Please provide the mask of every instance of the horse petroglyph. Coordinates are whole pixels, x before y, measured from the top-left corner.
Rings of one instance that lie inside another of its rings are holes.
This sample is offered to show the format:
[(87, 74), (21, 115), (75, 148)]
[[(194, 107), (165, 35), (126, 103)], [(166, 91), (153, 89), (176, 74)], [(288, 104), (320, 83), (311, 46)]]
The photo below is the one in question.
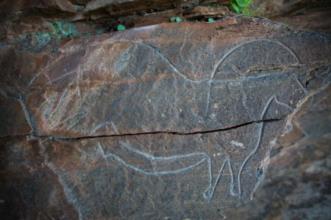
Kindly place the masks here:
[[(153, 64), (147, 64), (137, 75), (120, 67), (121, 73), (113, 73), (118, 77), (129, 77), (117, 84), (113, 83), (115, 89), (108, 92), (109, 86), (103, 83), (104, 94), (115, 93), (118, 85), (118, 95), (112, 95), (117, 98), (102, 105), (105, 106), (110, 103), (102, 112), (103, 121), (99, 115), (89, 116), (93, 104), (82, 104), (84, 99), (90, 100), (84, 91), (79, 88), (77, 80), (78, 101), (70, 104), (84, 113), (79, 116), (74, 116), (76, 120), (71, 120), (70, 129), (90, 116), (96, 122), (89, 131), (89, 136), (108, 128), (115, 136), (123, 135), (123, 131), (138, 130), (139, 134), (150, 133), (154, 131), (163, 132), (171, 131), (178, 125), (187, 130), (201, 126), (202, 130), (214, 129), (215, 125), (224, 128), (239, 124), (235, 120), (242, 116), (236, 113), (238, 103), (242, 103), (244, 113), (248, 115), (242, 124), (249, 122), (256, 127), (256, 131), (243, 135), (252, 136), (253, 143), (247, 143), (234, 137), (226, 143), (233, 149), (244, 152), (240, 161), (240, 166), (235, 166), (230, 154), (210, 153), (201, 146), (199, 151), (193, 150), (188, 153), (177, 152), (170, 156), (158, 156), (135, 147), (138, 144), (128, 141), (120, 141), (118, 146), (120, 150), (128, 151), (132, 157), (136, 156), (153, 165), (151, 169), (138, 165), (123, 157), (104, 143), (98, 142), (97, 147), (99, 153), (108, 163), (110, 158), (126, 168), (147, 176), (178, 175), (195, 169), (202, 166), (207, 166), (206, 173), (208, 183), (202, 194), (205, 201), (211, 201), (225, 171), (229, 177), (229, 192), (231, 196), (241, 197), (243, 193), (243, 173), (249, 162), (261, 147), (264, 127), (270, 113), (277, 114), (278, 109), (284, 109), (288, 112), (293, 111), (291, 99), (282, 100), (287, 98), (277, 86), (287, 79), (296, 93), (306, 93), (305, 88), (296, 75), (284, 71), (293, 68), (302, 67), (299, 59), (293, 51), (284, 44), (276, 40), (266, 39), (255, 39), (240, 43), (230, 49), (212, 66), (210, 74), (206, 74), (206, 77), (197, 79), (184, 72), (155, 46), (145, 42), (117, 40), (110, 43), (129, 43), (134, 51), (141, 47), (145, 53), (149, 53), (162, 64), (159, 71), (153, 75)], [(271, 55), (265, 54), (268, 60), (259, 64), (259, 60), (247, 61), (246, 66), (232, 61), (240, 57), (245, 49), (250, 46), (258, 48), (268, 53), (269, 46), (272, 45)], [(50, 116), (56, 115), (58, 108), (69, 104), (62, 104), (67, 96), (73, 96), (65, 89), (56, 104), (47, 104), (55, 107), (53, 112), (49, 111)], [(259, 94), (256, 90), (265, 82), (275, 85), (268, 94)], [(235, 87), (234, 95), (241, 94), (227, 101), (226, 92), (231, 93), (231, 86)], [(130, 63), (130, 51), (126, 50), (123, 60)], [(250, 102), (252, 98), (250, 92), (254, 90), (256, 103), (252, 106)], [(135, 112), (126, 112), (126, 108), (118, 110), (117, 106), (126, 106)], [(71, 73), (63, 77), (58, 77), (50, 81), (51, 84), (63, 79)], [(127, 80), (131, 80), (128, 86), (121, 87)], [(159, 130), (155, 130), (154, 124), (160, 124)], [(181, 121), (174, 114), (183, 116)], [(67, 121), (63, 119), (59, 124), (63, 125)], [(215, 159), (219, 160), (217, 166), (213, 163)], [(136, 112), (140, 113), (139, 117), (134, 117)], [(139, 87), (139, 82), (147, 86)], [(245, 83), (250, 83), (247, 87), (243, 87)], [(143, 96), (145, 99), (134, 100)], [(277, 80), (272, 77), (278, 77), (282, 80)], [(271, 119), (279, 119), (276, 115)], [(163, 74), (167, 71), (173, 74)], [(78, 73), (77, 77), (84, 74)], [(274, 65), (270, 61), (276, 61)], [(82, 71), (83, 67), (76, 71)], [(223, 102), (215, 102), (219, 99)], [(189, 113), (190, 117), (184, 116)], [(239, 55), (235, 55), (238, 50)], [(144, 146), (139, 146), (144, 150)], [(132, 106), (128, 106), (129, 102)], [(226, 146), (218, 146), (222, 148)]]

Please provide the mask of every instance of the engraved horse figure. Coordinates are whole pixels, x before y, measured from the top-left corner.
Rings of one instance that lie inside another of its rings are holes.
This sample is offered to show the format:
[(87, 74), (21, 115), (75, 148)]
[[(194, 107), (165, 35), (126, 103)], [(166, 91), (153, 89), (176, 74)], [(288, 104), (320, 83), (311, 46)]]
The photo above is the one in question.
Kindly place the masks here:
[[(129, 163), (115, 152), (105, 152), (105, 146), (99, 142), (97, 147), (101, 155), (106, 159), (111, 158), (127, 168), (148, 176), (174, 175), (192, 170), (202, 164), (207, 164), (208, 174), (208, 185), (203, 193), (203, 198), (209, 202), (212, 198), (225, 168), (227, 165), (230, 175), (230, 192), (232, 196), (241, 196), (242, 192), (241, 185), (241, 177), (244, 169), (248, 162), (256, 153), (260, 147), (266, 118), (271, 105), (275, 104), (292, 112), (293, 108), (289, 104), (279, 101), (275, 93), (278, 92), (283, 96), (289, 91), (279, 91), (270, 87), (270, 94), (261, 94), (262, 109), (250, 113), (256, 122), (257, 130), (257, 137), (248, 154), (244, 155), (242, 162), (238, 170), (234, 173), (230, 155), (226, 156), (220, 167), (216, 169), (218, 174), (213, 173), (213, 168), (211, 156), (207, 152), (200, 151), (170, 156), (156, 156), (133, 147), (129, 142), (119, 141), (120, 148), (130, 152), (149, 161), (154, 164), (153, 169), (149, 169), (143, 168), (138, 165)], [(246, 49), (259, 48), (260, 52), (264, 50), (265, 54), (261, 53), (267, 60), (263, 65), (271, 67), (270, 71), (273, 71), (285, 63), (289, 66), (299, 66), (301, 65), (299, 60), (292, 50), (278, 41), (265, 39), (258, 39), (242, 43), (230, 49), (215, 65), (210, 75), (209, 79), (204, 79), (198, 80), (190, 78), (183, 73), (165, 56), (155, 47), (141, 42), (139, 46), (144, 48), (145, 51), (153, 51), (154, 56), (159, 57), (164, 63), (170, 67), (177, 77), (176, 81), (181, 80), (186, 83), (200, 87), (206, 92), (202, 95), (206, 97), (205, 109), (202, 111), (205, 117), (200, 114), (199, 118), (204, 118), (203, 120), (214, 120), (211, 115), (223, 114), (219, 109), (211, 109), (220, 92), (216, 89), (219, 84), (224, 90), (224, 85), (228, 88), (230, 84), (243, 83), (251, 79), (264, 81), (262, 83), (273, 81), (273, 74), (267, 75), (262, 75), (259, 73), (266, 70), (260, 69), (256, 62), (263, 62), (264, 57), (259, 57), (255, 60), (247, 61), (246, 68), (246, 72), (242, 70), (246, 67), (239, 68), (241, 60), (238, 57), (237, 51), (240, 56)], [(282, 69), (280, 74), (291, 78), (293, 87), (291, 91), (299, 95), (306, 90), (298, 79), (290, 73), (286, 75)], [(184, 161), (188, 159), (194, 159), (192, 163), (183, 167), (170, 168), (172, 164), (178, 161)], [(249, 112), (247, 100), (250, 98), (244, 92), (242, 96), (244, 108)], [(276, 51), (274, 56), (268, 57), (268, 52), (270, 49), (271, 44), (274, 50), (269, 53), (271, 54)], [(97, 130), (107, 125), (107, 122), (97, 126)], [(248, 51), (247, 57), (251, 55), (252, 51)], [(232, 63), (238, 61), (238, 66)], [(185, 108), (185, 102), (180, 106)], [(132, 108), (139, 108), (139, 106), (135, 106)], [(113, 120), (111, 123), (114, 127)], [(261, 75), (253, 75), (257, 73)], [(229, 60), (233, 62), (227, 62)]]
[[(254, 143), (249, 144), (249, 149), (240, 155), (241, 164), (235, 167), (230, 154), (218, 160), (218, 166), (215, 170), (215, 161), (203, 146), (198, 150), (170, 156), (157, 156), (135, 147), (131, 143), (123, 141), (119, 143), (119, 148), (152, 163), (154, 169), (149, 169), (130, 163), (116, 151), (109, 152), (107, 146), (99, 142), (97, 147), (104, 159), (112, 158), (127, 168), (148, 176), (174, 175), (192, 170), (202, 164), (207, 164), (208, 185), (203, 193), (203, 198), (209, 201), (213, 198), (214, 193), (226, 166), (230, 174), (230, 194), (234, 196), (242, 196), (241, 179), (245, 167), (261, 146), (262, 135), (265, 124), (264, 120), (274, 118), (269, 116), (271, 109), (291, 111), (294, 104), (305, 95), (305, 89), (294, 72), (302, 65), (294, 52), (281, 42), (269, 39), (253, 39), (236, 45), (225, 52), (221, 58), (211, 67), (211, 71), (207, 78), (205, 73), (195, 77), (183, 71), (159, 49), (155, 46), (144, 42), (123, 41), (115, 40), (84, 55), (84, 61), (66, 73), (55, 77), (46, 74), (59, 73), (57, 61), (45, 72), (40, 72), (31, 81), (31, 85), (40, 76), (47, 75), (51, 84), (55, 84), (65, 79), (70, 85), (61, 94), (56, 91), (49, 91), (49, 95), (42, 107), (43, 114), (39, 114), (44, 120), (43, 124), (51, 130), (58, 129), (62, 131), (66, 129), (70, 132), (79, 124), (79, 131), (90, 131), (90, 135), (121, 134), (125, 131), (149, 134), (153, 131), (167, 132), (175, 128), (178, 132), (217, 130), (251, 122), (257, 126), (257, 134)], [(79, 82), (89, 83), (101, 76), (110, 78), (112, 87), (105, 79), (105, 84), (98, 82), (94, 88), (79, 86)], [(99, 54), (108, 53), (108, 49), (110, 54), (114, 50), (121, 51), (119, 57), (107, 57)], [(174, 166), (178, 161), (183, 162), (191, 161), (187, 166)], [(63, 114), (63, 109), (72, 113)], [(180, 51), (186, 48), (183, 43)], [(112, 75), (108, 73), (109, 69), (113, 70)], [(102, 60), (95, 61), (95, 56)], [(72, 89), (78, 91), (73, 94)], [(89, 80), (89, 74), (93, 76)], [(194, 61), (189, 64), (194, 65)], [(281, 96), (282, 101), (278, 100)]]

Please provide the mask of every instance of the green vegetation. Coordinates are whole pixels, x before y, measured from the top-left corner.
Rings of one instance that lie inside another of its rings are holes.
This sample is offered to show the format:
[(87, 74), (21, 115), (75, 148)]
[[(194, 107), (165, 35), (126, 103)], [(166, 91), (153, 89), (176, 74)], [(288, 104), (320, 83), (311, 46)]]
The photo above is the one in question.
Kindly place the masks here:
[(252, 0), (231, 0), (230, 5), (231, 8), (234, 12), (239, 13), (249, 14), (247, 10), (248, 6), (251, 4)]
[(40, 47), (44, 47), (45, 46), (50, 42), (52, 38), (50, 33), (44, 32), (37, 32), (34, 37), (35, 37), (36, 44)]
[(174, 16), (170, 18), (170, 22), (175, 23), (179, 23), (183, 21), (183, 19), (182, 18), (177, 16)]
[(74, 37), (79, 35), (78, 30), (77, 32), (76, 26), (72, 23), (64, 21), (54, 21), (50, 24), (52, 24), (52, 35), (59, 39), (66, 38)]
[(210, 23), (216, 22), (215, 21), (215, 19), (213, 18), (208, 18), (207, 22)]
[(31, 51), (35, 51), (37, 52), (41, 50), (49, 44), (54, 43), (58, 43), (63, 39), (76, 37), (81, 35), (80, 34), (77, 30), (75, 24), (68, 22), (60, 20), (57, 21), (54, 21), (50, 22), (50, 30), (46, 31), (34, 32), (25, 33), (20, 36), (16, 39), (17, 41), (22, 47)]
[(126, 30), (126, 27), (122, 24), (120, 24), (116, 26), (116, 30), (118, 31), (122, 31)]

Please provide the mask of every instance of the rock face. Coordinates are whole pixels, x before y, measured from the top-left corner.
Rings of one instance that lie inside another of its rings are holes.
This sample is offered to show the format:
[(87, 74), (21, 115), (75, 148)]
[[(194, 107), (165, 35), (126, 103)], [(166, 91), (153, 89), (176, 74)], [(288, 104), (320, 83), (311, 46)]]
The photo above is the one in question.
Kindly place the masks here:
[(330, 210), (331, 198), (330, 186), (331, 180), (330, 166), (331, 154), (331, 126), (331, 100), (330, 96), (331, 92), (330, 84), (317, 90), (305, 98), (300, 104), (298, 108), (289, 118), (286, 131), (280, 136), (274, 144), (267, 159), (268, 165), (267, 171), (261, 186), (257, 192), (254, 200), (246, 207), (241, 209), (240, 215), (234, 218), (242, 217), (252, 219), (262, 218), (265, 219), (331, 219), (331, 214)]
[[(308, 170), (317, 175), (321, 167), (323, 184), (327, 182), (329, 169), (315, 160), (328, 157), (328, 140), (330, 109), (330, 90), (327, 86), (330, 81), (331, 39), (326, 35), (304, 32), (294, 32), (282, 26), (263, 19), (230, 18), (210, 24), (200, 23), (166, 24), (138, 28), (123, 32), (73, 40), (63, 45), (56, 52), (44, 51), (36, 53), (16, 49), (12, 44), (0, 47), (1, 73), (0, 113), (1, 173), (0, 210), (5, 219), (210, 219), (233, 218), (241, 214), (245, 217), (273, 217), (285, 210), (281, 203), (274, 213), (267, 210), (273, 203), (264, 203), (270, 191), (275, 189), (282, 196), (279, 185), (268, 188), (268, 184), (276, 176), (286, 175), (290, 172), (301, 171), (300, 158), (292, 160), (293, 153), (301, 146), (312, 166)], [(316, 150), (323, 148), (322, 155), (312, 156), (309, 152), (315, 152), (313, 141), (317, 141)], [(248, 207), (254, 203), (263, 205), (253, 213)], [(293, 200), (306, 201), (297, 192), (293, 191)], [(295, 181), (302, 183), (301, 175), (297, 174)], [(285, 135), (270, 143), (281, 134), (287, 128)], [(289, 212), (286, 216), (292, 217), (296, 212)], [(327, 208), (321, 205), (321, 209), (326, 212)]]
[(330, 2), (327, 0), (280, 0), (276, 1), (272, 0), (253, 0), (249, 7), (249, 11), (254, 15), (271, 17), (285, 15), (297, 10), (301, 10), (301, 13), (305, 11), (301, 9), (309, 9), (310, 9), (318, 7), (326, 8), (330, 7)]
[[(137, 0), (46, 0), (15, 0), (11, 1), (4, 1), (0, 3), (1, 8), (0, 12), (3, 16), (0, 20), (7, 19), (8, 16), (16, 16), (21, 13), (25, 14), (33, 12), (43, 13), (47, 15), (56, 15), (57, 12), (67, 16), (74, 15), (89, 15), (93, 14), (96, 16), (102, 12), (109, 13), (113, 16), (131, 15), (138, 12), (150, 12), (154, 10), (161, 11), (176, 8), (191, 8), (204, 1), (194, 0), (155, 0), (151, 1)], [(214, 3), (218, 0), (210, 1)]]
[(331, 2), (327, 0), (277, 0), (279, 1), (271, 0), (254, 0), (247, 10), (250, 15), (267, 17), (287, 24), (298, 29), (305, 30), (324, 32), (331, 32), (331, 25), (328, 18), (331, 14)]

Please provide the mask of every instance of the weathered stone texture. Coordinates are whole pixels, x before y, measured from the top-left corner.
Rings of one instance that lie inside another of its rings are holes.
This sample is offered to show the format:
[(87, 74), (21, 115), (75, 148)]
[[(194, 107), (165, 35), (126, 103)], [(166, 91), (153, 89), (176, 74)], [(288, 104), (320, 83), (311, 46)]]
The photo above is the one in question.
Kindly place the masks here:
[(278, 138), (271, 150), (267, 162), (266, 175), (251, 204), (236, 213), (241, 213), (236, 218), (254, 219), (258, 218), (269, 219), (331, 219), (330, 207), (331, 201), (330, 191), (331, 177), (330, 169), (331, 153), (331, 120), (331, 87), (329, 85), (319, 89), (308, 96), (301, 102), (297, 110), (289, 116), (285, 132)]
[[(21, 104), (23, 111), (17, 107), (18, 115), (25, 114), (33, 132), (41, 136), (49, 135), (71, 137), (124, 134), (163, 131), (186, 133), (207, 130), (223, 129), (250, 122), (261, 120), (261, 112), (269, 98), (273, 96), (290, 106), (278, 107), (277, 111), (269, 111), (264, 119), (279, 119), (288, 113), (289, 109), (295, 107), (296, 102), (304, 97), (307, 65), (328, 61), (331, 48), (325, 46), (330, 41), (326, 37), (304, 33), (288, 34), (276, 32), (269, 34), (272, 29), (251, 21), (251, 24), (243, 24), (249, 33), (238, 33), (237, 37), (230, 31), (239, 30), (239, 27), (229, 26), (227, 31), (217, 31), (218, 23), (204, 27), (206, 33), (200, 33), (201, 24), (190, 25), (190, 30), (173, 25), (152, 26), (114, 35), (110, 38), (104, 36), (91, 40), (74, 41), (64, 48), (60, 53), (48, 58), (51, 61), (38, 72), (24, 70), (29, 73), (16, 73), (22, 78), (11, 87), (12, 70), (6, 66), (3, 76), (10, 79), (4, 84), (8, 91), (3, 92), (9, 97), (13, 88), (17, 88), (16, 97), (8, 99)], [(10, 130), (1, 135), (6, 136), (12, 134)], [(254, 33), (249, 29), (251, 25), (255, 27)], [(15, 129), (19, 130), (20, 125), (15, 125)], [(233, 42), (228, 42), (230, 34)], [(81, 47), (82, 43), (87, 47)]]
[(65, 195), (65, 190), (62, 186), (58, 176), (44, 164), (44, 156), (39, 153), (40, 148), (38, 141), (28, 140), (25, 137), (21, 138), (1, 138), (0, 167), (1, 172), (0, 191), (0, 196), (1, 200), (0, 207), (0, 213), (1, 219), (58, 219), (78, 219), (77, 212), (67, 199)]
[[(330, 129), (330, 88), (326, 85), (330, 84), (331, 39), (326, 35), (294, 31), (262, 19), (232, 18), (231, 22), (166, 24), (138, 28), (123, 32), (69, 41), (56, 52), (31, 53), (9, 45), (1, 48), (0, 117), (1, 155), (1, 211), (7, 219), (213, 219), (243, 217), (271, 218), (286, 210), (283, 206), (268, 212), (270, 202), (253, 211), (247, 210), (246, 205), (268, 201), (271, 190), (275, 190), (275, 201), (283, 192), (280, 186), (287, 183), (285, 180), (268, 188), (268, 183), (279, 176), (297, 172), (293, 178), (305, 189), (307, 181), (314, 181), (314, 177), (308, 175), (307, 180), (301, 178), (302, 155), (306, 155), (309, 161), (317, 165), (306, 169), (314, 171), (324, 167), (315, 160), (328, 157), (328, 133)], [(286, 204), (306, 199), (293, 193)], [(320, 181), (326, 184), (329, 171), (326, 167)], [(290, 210), (285, 216), (294, 217), (295, 213)], [(322, 212), (327, 212), (325, 206), (321, 206)], [(303, 216), (305, 210), (296, 216)], [(285, 128), (286, 133), (279, 137)]]

